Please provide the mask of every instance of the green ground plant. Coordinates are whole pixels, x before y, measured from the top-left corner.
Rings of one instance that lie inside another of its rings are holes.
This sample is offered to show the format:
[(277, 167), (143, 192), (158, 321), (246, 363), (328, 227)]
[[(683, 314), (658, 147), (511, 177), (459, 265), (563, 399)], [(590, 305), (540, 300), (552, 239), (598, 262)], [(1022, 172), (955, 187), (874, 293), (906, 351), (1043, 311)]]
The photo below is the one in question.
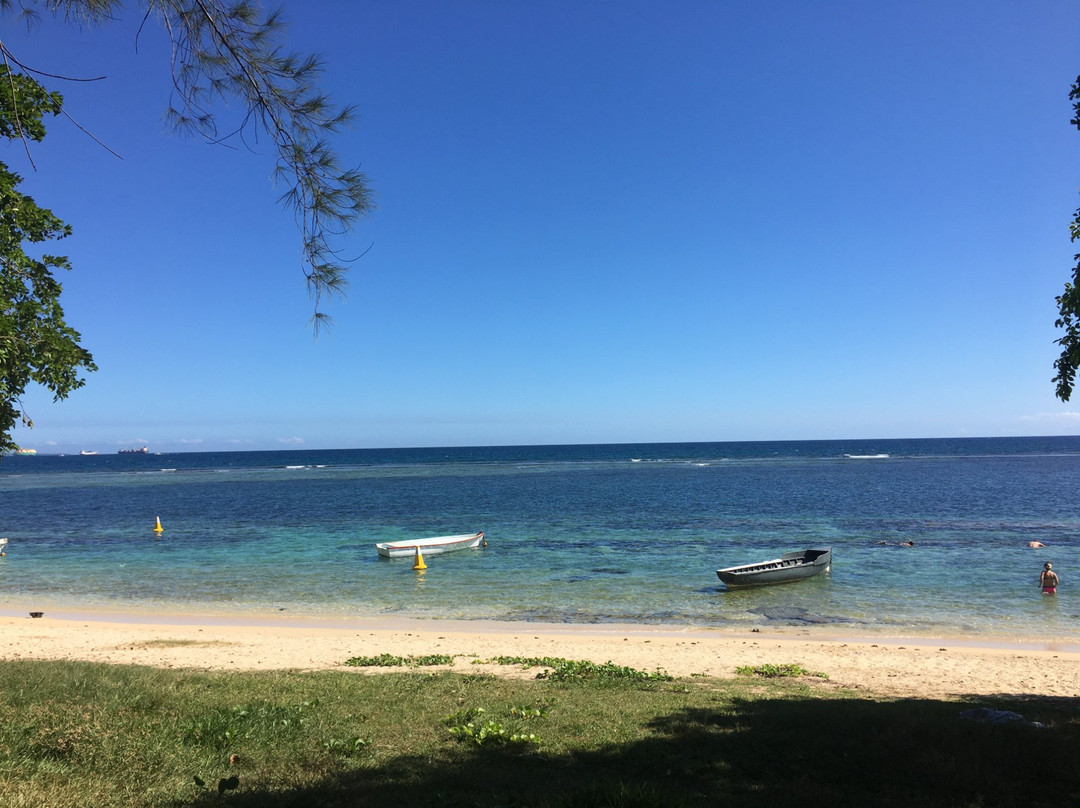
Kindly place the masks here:
[[(612, 682), (662, 682), (673, 681), (674, 677), (659, 669), (654, 672), (648, 672), (624, 666), (618, 666), (611, 662), (599, 664), (589, 661), (550, 657), (518, 657), (498, 656), (486, 661), (487, 664), (516, 665), (526, 668), (540, 667), (550, 669), (538, 673), (537, 678), (546, 678), (553, 681), (605, 683)], [(485, 663), (480, 660), (474, 660), (481, 665)]]
[[(1075, 699), (888, 699), (807, 676), (610, 680), (497, 677), (412, 669), (359, 675), (353, 671), (236, 673), (201, 672), (70, 662), (0, 661), (0, 804), (8, 808), (202, 808), (296, 808), (312, 806), (513, 806), (517, 808), (564, 808), (678, 806), (909, 806), (1060, 806), (1080, 799), (1080, 769), (1074, 762), (1080, 743), (1080, 702)], [(977, 724), (959, 716), (972, 705), (1014, 710), (1045, 727)]]
[(355, 667), (400, 667), (404, 666), (413, 667), (451, 665), (456, 657), (450, 655), (440, 654), (402, 657), (384, 653), (373, 656), (356, 656), (345, 661), (345, 665)]
[(758, 666), (741, 666), (736, 668), (736, 672), (740, 675), (751, 676), (757, 676), (765, 678), (796, 677), (807, 676), (828, 679), (828, 674), (821, 672), (813, 672), (795, 663), (786, 663), (780, 664), (766, 663)]
[(521, 724), (530, 717), (538, 717), (542, 714), (537, 710), (534, 715), (521, 711), (517, 708), (510, 708), (507, 717), (503, 719), (509, 726), (489, 716), (484, 708), (470, 708), (465, 710), (460, 710), (447, 717), (444, 722), (453, 736), (459, 740), (474, 743), (479, 746), (484, 745), (539, 745), (541, 741), (534, 733), (522, 731)]

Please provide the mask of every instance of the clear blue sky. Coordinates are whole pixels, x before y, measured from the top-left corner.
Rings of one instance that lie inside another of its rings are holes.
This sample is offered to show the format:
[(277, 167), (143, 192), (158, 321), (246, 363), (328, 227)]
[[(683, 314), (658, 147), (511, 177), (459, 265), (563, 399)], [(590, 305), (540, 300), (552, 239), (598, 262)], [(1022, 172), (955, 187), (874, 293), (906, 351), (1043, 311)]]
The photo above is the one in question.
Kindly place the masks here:
[(358, 106), (358, 124), (335, 142), (345, 162), (361, 166), (376, 188), (377, 211), (345, 241), (356, 262), (347, 301), (329, 307), (337, 327), (314, 340), (292, 215), (277, 205), (269, 147), (232, 150), (170, 135), (162, 122), (170, 89), (164, 33), (148, 27), (137, 41), (138, 5), (109, 27), (81, 32), (48, 20), (29, 35), (5, 22), (4, 41), (32, 66), (57, 74), (109, 77), (98, 83), (56, 83), (73, 118), (124, 158), (116, 159), (67, 122), (55, 120), (30, 169), (19, 145), (7, 145), (3, 159), (26, 176), (25, 190), (76, 228), (58, 248), (76, 267), (65, 282), (66, 311), (100, 366), (83, 388), (56, 406), (39, 390), (24, 399), (36, 424), (16, 439), (43, 452), (106, 451), (146, 443), (153, 451), (610, 442), (1078, 434), (1080, 408), (1053, 398), (1054, 302), (1073, 265), (1067, 225), (1080, 202), (1080, 133), (1070, 126), (1069, 86), (1080, 71), (1080, 7), (1063, 1), (848, 2), (560, 1), (285, 0), (290, 48), (321, 52), (333, 100)]

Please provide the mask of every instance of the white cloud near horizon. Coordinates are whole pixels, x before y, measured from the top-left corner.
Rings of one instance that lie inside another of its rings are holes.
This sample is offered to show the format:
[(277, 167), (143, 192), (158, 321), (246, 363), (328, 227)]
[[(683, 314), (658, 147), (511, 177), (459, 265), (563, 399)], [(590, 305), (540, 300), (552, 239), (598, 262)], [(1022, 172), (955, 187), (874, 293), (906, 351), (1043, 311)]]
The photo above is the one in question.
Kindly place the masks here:
[(1031, 422), (1070, 425), (1075, 425), (1080, 424), (1080, 412), (1074, 411), (1065, 411), (1058, 413), (1049, 413), (1045, 412), (1020, 416), (1018, 420), (1027, 423), (1033, 423)]

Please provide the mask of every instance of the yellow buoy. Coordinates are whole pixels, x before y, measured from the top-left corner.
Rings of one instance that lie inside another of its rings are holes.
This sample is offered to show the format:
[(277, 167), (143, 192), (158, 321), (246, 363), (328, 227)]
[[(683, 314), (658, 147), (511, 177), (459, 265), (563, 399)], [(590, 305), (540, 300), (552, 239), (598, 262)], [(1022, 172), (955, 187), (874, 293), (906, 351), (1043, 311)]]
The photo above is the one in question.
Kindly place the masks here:
[(160, 517), (156, 517), (156, 523), (153, 529), (155, 533), (159, 533), (163, 532), (163, 528), (161, 524)]
[(427, 566), (424, 560), (418, 545), (416, 549), (415, 559), (413, 567), (413, 570), (421, 571), (426, 570)]

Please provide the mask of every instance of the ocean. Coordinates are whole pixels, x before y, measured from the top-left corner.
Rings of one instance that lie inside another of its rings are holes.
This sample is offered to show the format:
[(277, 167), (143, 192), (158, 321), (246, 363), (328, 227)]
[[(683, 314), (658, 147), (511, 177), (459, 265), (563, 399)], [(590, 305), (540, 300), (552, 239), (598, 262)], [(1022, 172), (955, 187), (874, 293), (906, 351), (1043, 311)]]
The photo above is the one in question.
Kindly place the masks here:
[[(650, 444), (5, 457), (0, 464), (0, 535), (10, 539), (0, 566), (0, 612), (135, 612), (247, 618), (281, 614), (326, 621), (389, 616), (577, 624), (636, 623), (667, 627), (792, 628), (901, 636), (963, 635), (1052, 642), (1080, 640), (1080, 437)], [(816, 546), (834, 547), (830, 574), (775, 587), (727, 590), (715, 570)], [(379, 559), (375, 542), (484, 530), (488, 547), (426, 558), (426, 571), (414, 572), (411, 560)], [(1047, 559), (1062, 578), (1057, 596), (1044, 596), (1036, 583)]]

